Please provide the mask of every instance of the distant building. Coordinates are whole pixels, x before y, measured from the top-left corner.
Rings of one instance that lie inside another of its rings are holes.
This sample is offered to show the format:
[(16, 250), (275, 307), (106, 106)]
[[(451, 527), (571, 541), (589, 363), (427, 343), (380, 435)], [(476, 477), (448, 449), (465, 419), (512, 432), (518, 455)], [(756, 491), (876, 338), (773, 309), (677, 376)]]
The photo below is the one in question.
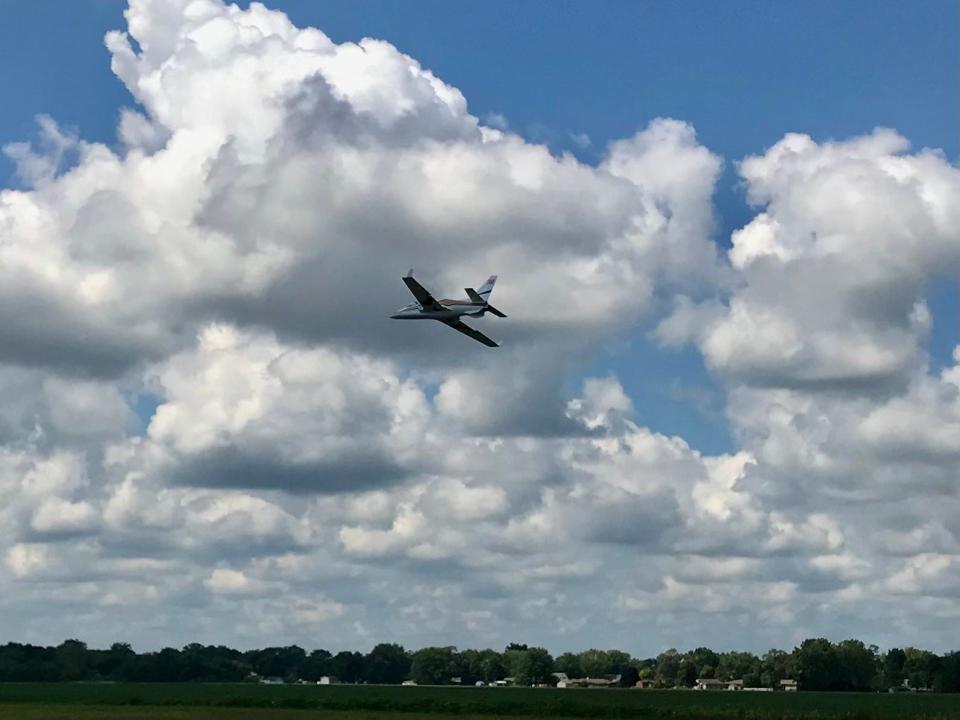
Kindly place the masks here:
[(744, 689), (744, 684), (742, 679), (726, 680), (722, 680), (711, 678), (698, 678), (695, 683), (694, 688), (698, 690), (718, 690), (739, 691)]
[(321, 685), (329, 685), (338, 683), (337, 679), (331, 676), (322, 676), (317, 680), (316, 684)]
[(597, 677), (573, 678), (558, 679), (557, 688), (570, 688), (574, 687), (585, 688), (599, 688), (614, 687), (618, 685), (621, 677), (618, 673), (617, 675), (608, 675)]
[(695, 682), (694, 689), (699, 690), (724, 690), (727, 686), (727, 682), (713, 678), (698, 678)]
[(272, 676), (270, 677), (262, 677), (260, 680), (261, 683), (274, 685), (277, 684), (284, 684), (284, 679), (280, 677)]
[(400, 684), (403, 686), (416, 686), (417, 682), (413, 680), (405, 680)]
[(790, 692), (794, 692), (798, 690), (798, 682), (794, 679), (784, 679), (780, 681), (780, 686), (781, 690)]

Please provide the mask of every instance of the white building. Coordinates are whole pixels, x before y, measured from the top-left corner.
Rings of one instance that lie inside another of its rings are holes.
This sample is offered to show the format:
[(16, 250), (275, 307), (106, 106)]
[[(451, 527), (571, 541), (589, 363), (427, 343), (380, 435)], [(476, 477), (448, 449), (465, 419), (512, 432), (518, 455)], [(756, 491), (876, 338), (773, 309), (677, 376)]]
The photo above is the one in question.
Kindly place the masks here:
[(743, 690), (743, 679), (738, 679), (726, 681), (712, 678), (698, 678), (695, 683), (694, 689), (699, 690), (723, 690), (738, 691)]
[(712, 678), (698, 678), (695, 682), (694, 689), (699, 690), (721, 690), (726, 689), (727, 683), (718, 679)]

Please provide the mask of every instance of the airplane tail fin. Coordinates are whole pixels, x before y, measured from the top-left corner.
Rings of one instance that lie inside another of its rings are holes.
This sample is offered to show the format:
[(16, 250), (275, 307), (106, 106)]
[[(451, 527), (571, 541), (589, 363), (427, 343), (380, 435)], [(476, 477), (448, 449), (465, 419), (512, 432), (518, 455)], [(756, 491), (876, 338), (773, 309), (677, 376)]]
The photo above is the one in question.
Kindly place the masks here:
[(490, 295), (497, 279), (497, 275), (491, 275), (479, 289), (477, 292), (482, 297), (484, 301), (488, 301)]
[(478, 294), (487, 305), (487, 310), (497, 316), (503, 318), (507, 317), (506, 315), (489, 304), (489, 299), (498, 276), (496, 275), (491, 275), (478, 291)]
[[(499, 317), (504, 318), (508, 316), (497, 309), (490, 305), (487, 299), (490, 293), (489, 289), (487, 290), (486, 295), (482, 295), (472, 288), (465, 288), (466, 293), (472, 302), (484, 305), (484, 311), (488, 311)], [(493, 276), (491, 280), (486, 283), (492, 287), (493, 282), (497, 276)]]

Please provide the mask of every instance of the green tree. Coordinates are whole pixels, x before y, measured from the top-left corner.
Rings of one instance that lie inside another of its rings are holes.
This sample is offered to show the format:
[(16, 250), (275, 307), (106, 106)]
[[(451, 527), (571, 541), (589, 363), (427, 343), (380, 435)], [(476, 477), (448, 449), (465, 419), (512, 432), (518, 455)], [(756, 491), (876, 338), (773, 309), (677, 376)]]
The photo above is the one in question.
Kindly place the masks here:
[(794, 660), (798, 675), (797, 679), (804, 690), (836, 690), (842, 688), (843, 682), (841, 671), (841, 666), (836, 649), (827, 639), (821, 638), (804, 640), (794, 651)]
[(624, 669), (620, 676), (619, 687), (634, 687), (639, 679), (640, 677), (638, 669), (634, 666), (631, 665)]
[(333, 670), (331, 661), (332, 656), (329, 651), (322, 649), (316, 649), (310, 653), (304, 662), (301, 671), (301, 676), (303, 679), (316, 682), (325, 676), (337, 676)]
[(482, 667), (482, 651), (471, 649), (466, 649), (458, 654), (458, 669), (462, 685), (474, 685), (476, 682), (484, 680), (484, 675)]
[(778, 688), (781, 680), (786, 679), (797, 679), (797, 673), (794, 655), (778, 649), (771, 649), (761, 658), (760, 675), (760, 687)]
[(301, 669), (306, 659), (306, 653), (303, 648), (294, 645), (281, 647), (269, 647), (247, 653), (246, 656), (255, 672), (262, 677), (274, 677), (292, 680), (299, 678)]
[(556, 680), (552, 675), (554, 662), (548, 651), (541, 647), (535, 647), (525, 650), (512, 650), (506, 653), (508, 667), (514, 679), (515, 684), (527, 686), (548, 683), (555, 684)]
[(932, 688), (939, 658), (934, 653), (924, 650), (909, 647), (904, 649), (905, 659), (903, 668), (904, 676), (908, 681), (911, 688)]
[(635, 666), (640, 673), (641, 679), (652, 680), (654, 676), (657, 662), (656, 658), (635, 659), (631, 660), (631, 665)]
[(85, 679), (88, 668), (88, 653), (86, 644), (78, 640), (70, 639), (55, 648), (54, 657), (60, 680), (75, 681)]
[(555, 671), (564, 673), (571, 678), (579, 678), (585, 675), (580, 659), (580, 653), (565, 652), (555, 659)]
[(481, 661), (482, 679), (488, 683), (505, 678), (507, 674), (507, 670), (504, 660), (503, 655), (491, 649), (481, 651)]
[(457, 670), (457, 660), (454, 646), (446, 647), (427, 647), (412, 653), (410, 675), (416, 683), (423, 685), (444, 685), (449, 684), (451, 678)]
[(938, 692), (960, 692), (960, 652), (950, 652), (941, 657), (936, 669), (933, 684), (933, 689)]
[(902, 684), (904, 677), (904, 666), (906, 659), (906, 654), (901, 648), (891, 648), (884, 656), (882, 662), (882, 687), (887, 688), (896, 687)]
[(879, 665), (877, 655), (878, 649), (874, 646), (866, 647), (862, 641), (850, 639), (842, 641), (835, 646), (835, 650), (840, 668), (842, 686), (838, 689), (863, 692), (877, 688), (879, 684), (878, 673)]
[(148, 656), (151, 661), (148, 665), (152, 675), (151, 680), (166, 682), (171, 682), (182, 681), (183, 677), (183, 660), (181, 652), (174, 648), (167, 647), (162, 649), (159, 653), (152, 653)]
[[(717, 677), (723, 680), (743, 679), (746, 687), (760, 687), (760, 670), (761, 660), (751, 653), (745, 652), (727, 652), (719, 654), (719, 660), (716, 670)], [(754, 683), (748, 684), (748, 679)]]
[(356, 683), (362, 680), (363, 676), (364, 662), (364, 657), (360, 652), (341, 651), (331, 658), (329, 662), (332, 674), (342, 682), (347, 683)]
[(596, 649), (590, 649), (579, 653), (579, 659), (583, 674), (587, 677), (598, 677), (610, 673), (608, 652)]
[(242, 680), (248, 674), (249, 670), (243, 662), (242, 654), (235, 650), (222, 646), (205, 646), (198, 643), (193, 643), (184, 647), (180, 655), (180, 679), (187, 681), (226, 682), (234, 682)]
[(655, 681), (659, 686), (666, 687), (673, 687), (677, 686), (680, 680), (681, 666), (682, 657), (676, 649), (671, 648), (658, 655), (657, 658), (655, 672)]
[(409, 656), (403, 647), (397, 644), (382, 643), (375, 646), (365, 658), (363, 674), (366, 682), (380, 684), (399, 684), (406, 678), (410, 670), (411, 661)]
[(101, 654), (98, 665), (99, 674), (103, 677), (113, 680), (121, 680), (130, 679), (131, 672), (137, 658), (136, 654), (128, 643), (116, 642), (106, 651)]
[(502, 678), (506, 676), (506, 671), (500, 653), (490, 649), (477, 650), (469, 649), (459, 653), (458, 672), (462, 679), (462, 684), (473, 685), (479, 681), (489, 683)]
[(607, 653), (607, 664), (608, 670), (606, 674), (621, 674), (626, 670), (631, 667), (632, 659), (628, 653), (618, 650), (609, 650)]
[(683, 655), (681, 667), (680, 680), (685, 686), (690, 687), (694, 685), (697, 678), (704, 677), (714, 677), (719, 663), (719, 655), (714, 651), (705, 647), (699, 647)]

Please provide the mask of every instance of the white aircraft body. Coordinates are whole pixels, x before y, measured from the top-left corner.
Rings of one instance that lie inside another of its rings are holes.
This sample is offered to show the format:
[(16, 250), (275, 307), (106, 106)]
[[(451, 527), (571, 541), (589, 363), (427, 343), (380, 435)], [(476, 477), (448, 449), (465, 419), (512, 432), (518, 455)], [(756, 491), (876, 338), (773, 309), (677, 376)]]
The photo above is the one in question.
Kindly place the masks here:
[(417, 281), (413, 277), (413, 269), (402, 279), (417, 300), (405, 306), (392, 315), (391, 319), (406, 319), (419, 320), (428, 319), (437, 320), (462, 333), (490, 347), (498, 347), (498, 344), (485, 335), (462, 322), (460, 318), (464, 316), (481, 317), (488, 312), (502, 318), (508, 317), (489, 304), (488, 300), (497, 278), (496, 274), (490, 277), (479, 289), (465, 288), (468, 299), (444, 299), (438, 300)]

